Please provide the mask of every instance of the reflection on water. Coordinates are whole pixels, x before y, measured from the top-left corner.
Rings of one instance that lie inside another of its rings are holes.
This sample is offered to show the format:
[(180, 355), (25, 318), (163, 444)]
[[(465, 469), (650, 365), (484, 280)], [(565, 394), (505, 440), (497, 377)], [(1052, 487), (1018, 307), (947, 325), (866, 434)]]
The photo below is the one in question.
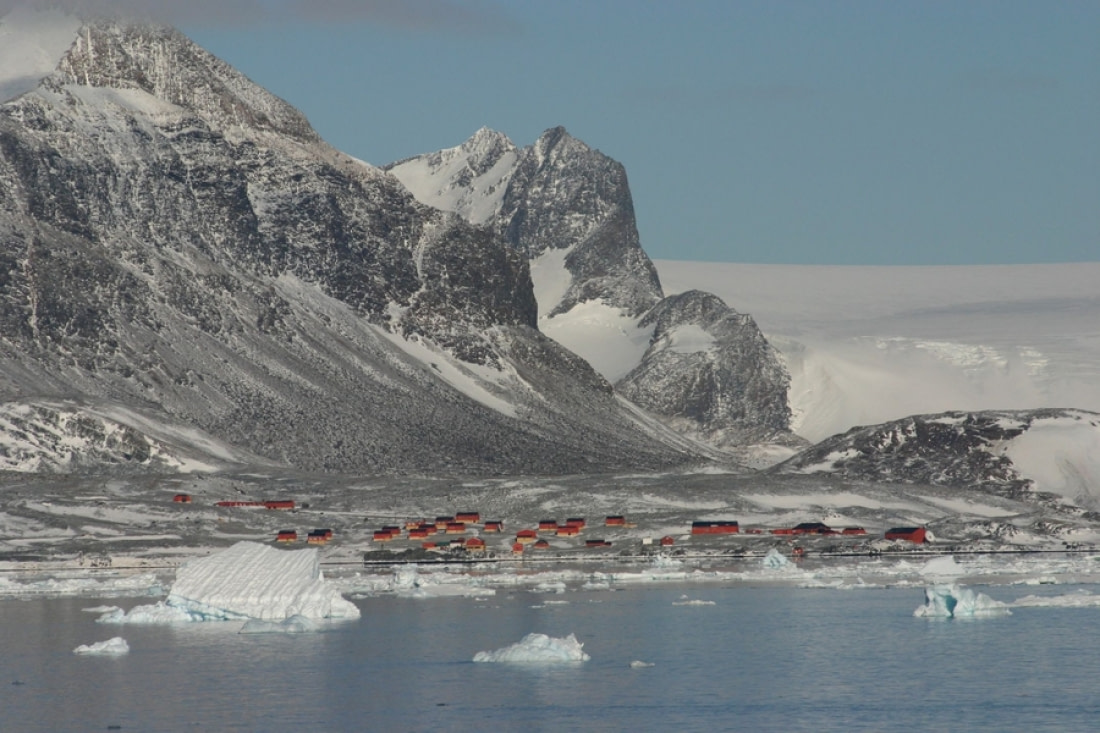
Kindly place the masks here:
[[(576, 592), (552, 597), (561, 604), (545, 604), (546, 595), (505, 591), (487, 600), (369, 598), (358, 602), (363, 618), (304, 634), (238, 634), (239, 622), (150, 627), (101, 625), (81, 609), (101, 604), (95, 599), (0, 601), (0, 729), (16, 731), (104, 730), (116, 725), (125, 731), (230, 730), (269, 731), (313, 729), (426, 731), (488, 728), (502, 730), (646, 730), (658, 724), (681, 730), (880, 730), (899, 721), (923, 727), (981, 730), (1089, 730), (1100, 712), (1100, 641), (1094, 633), (1100, 609), (1017, 608), (1011, 616), (967, 623), (933, 622), (911, 616), (923, 599), (921, 588), (845, 591), (778, 588), (673, 586), (606, 592)], [(593, 660), (557, 666), (473, 664), (474, 653), (510, 645), (532, 631), (558, 636), (575, 633)], [(131, 654), (119, 658), (75, 656), (74, 647), (118, 635), (130, 642)], [(982, 590), (1004, 601), (1018, 597), (1013, 588)], [(684, 595), (715, 605), (677, 605)], [(652, 667), (630, 667), (635, 660), (652, 663)]]

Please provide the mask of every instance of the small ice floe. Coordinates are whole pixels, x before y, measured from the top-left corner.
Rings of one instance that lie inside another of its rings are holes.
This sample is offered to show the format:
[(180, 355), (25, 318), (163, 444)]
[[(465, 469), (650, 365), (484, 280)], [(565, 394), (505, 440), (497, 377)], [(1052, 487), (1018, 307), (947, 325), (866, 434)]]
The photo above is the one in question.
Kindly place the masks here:
[(767, 553), (762, 560), (763, 566), (770, 569), (778, 569), (786, 567), (791, 564), (790, 560), (775, 548), (771, 548)]
[(121, 637), (115, 637), (106, 641), (94, 643), (89, 645), (80, 645), (73, 650), (73, 654), (86, 655), (121, 656), (129, 653), (130, 649), (128, 643)]
[(1032, 595), (1021, 597), (1011, 604), (1016, 607), (1078, 608), (1093, 607), (1100, 606), (1100, 595), (1094, 595), (1084, 589), (1076, 593), (1053, 596), (1040, 596)]
[(319, 628), (316, 621), (302, 616), (292, 616), (280, 622), (275, 622), (253, 619), (246, 622), (238, 632), (242, 634), (275, 633), (303, 633), (315, 631)]
[(86, 613), (92, 613), (103, 614), (121, 610), (118, 606), (108, 605), (102, 605), (100, 606), (91, 607), (80, 609)]
[(940, 618), (969, 618), (1010, 615), (1011, 613), (1006, 604), (995, 600), (984, 594), (953, 584), (943, 584), (926, 587), (925, 592), (925, 603), (914, 611), (913, 615), (917, 617)]
[(530, 633), (515, 644), (492, 651), (479, 651), (473, 658), (474, 662), (556, 663), (565, 662), (587, 662), (591, 657), (582, 650), (583, 644), (578, 642), (574, 634), (560, 639), (537, 633)]
[(638, 660), (634, 660), (628, 665), (632, 668), (645, 668), (654, 667), (656, 663), (647, 662)]
[(690, 599), (687, 595), (682, 595), (679, 600), (673, 602), (673, 606), (713, 606), (717, 603), (713, 601), (694, 599)]
[(118, 607), (110, 607), (95, 621), (105, 624), (156, 625), (182, 623), (205, 620), (200, 616), (183, 609), (167, 605), (164, 601), (153, 604), (135, 606), (128, 611)]
[(547, 581), (538, 584), (532, 588), (533, 592), (548, 593), (555, 593), (560, 594), (566, 592), (567, 588), (566, 584), (562, 581)]

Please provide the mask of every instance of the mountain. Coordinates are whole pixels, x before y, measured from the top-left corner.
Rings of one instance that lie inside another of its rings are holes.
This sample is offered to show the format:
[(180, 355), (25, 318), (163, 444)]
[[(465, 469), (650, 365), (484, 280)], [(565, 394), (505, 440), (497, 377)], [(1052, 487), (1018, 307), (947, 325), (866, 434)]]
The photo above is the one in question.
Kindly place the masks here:
[(299, 112), (170, 28), (101, 21), (78, 23), (52, 12), (8, 15), (0, 29), (43, 51), (26, 68), (4, 67), (0, 113), (0, 399), (9, 406), (52, 404), (109, 406), (195, 429), (245, 456), (310, 470), (512, 473), (552, 473), (670, 466), (696, 459), (699, 450), (623, 403), (592, 367), (537, 331), (537, 310), (527, 258), (492, 230), (419, 204), (394, 177), (328, 147)]
[[(624, 166), (556, 127), (546, 131), (534, 144), (520, 149), (501, 133), (482, 128), (460, 146), (383, 165), (423, 203), (493, 228), (515, 249), (528, 257), (538, 305), (540, 330), (579, 355), (616, 386), (617, 392), (681, 432), (725, 449), (759, 441), (790, 440), (787, 371), (750, 316), (736, 312), (717, 297), (702, 294), (665, 300), (656, 269), (641, 247)], [(689, 331), (700, 338), (679, 338)]]
[(847, 480), (929, 485), (979, 491), (1014, 499), (1033, 498), (1060, 507), (1067, 503), (1095, 512), (1100, 510), (1100, 413), (1063, 409), (957, 412), (913, 416), (879, 425), (855, 428), (825, 440), (770, 469), (775, 474), (827, 475)]

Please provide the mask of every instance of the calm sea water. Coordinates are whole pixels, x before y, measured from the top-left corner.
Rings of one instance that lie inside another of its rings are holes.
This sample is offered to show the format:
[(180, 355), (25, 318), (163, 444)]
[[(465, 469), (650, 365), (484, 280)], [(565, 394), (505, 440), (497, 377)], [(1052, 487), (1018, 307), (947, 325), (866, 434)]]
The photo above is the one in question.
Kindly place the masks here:
[[(0, 601), (0, 731), (9, 731), (232, 731), (668, 730), (687, 731), (881, 731), (885, 730), (1092, 731), (1100, 728), (1100, 609), (1018, 608), (1009, 616), (976, 620), (932, 621), (911, 616), (923, 599), (921, 589), (817, 590), (769, 587), (670, 586), (550, 595), (518, 591), (483, 600), (375, 598), (358, 601), (364, 617), (317, 633), (241, 635), (235, 622), (149, 627), (96, 625), (96, 615), (80, 611), (102, 601), (84, 598)], [(472, 663), (475, 652), (507, 646), (533, 631), (559, 636), (576, 633), (592, 661), (555, 667)], [(72, 648), (120, 635), (130, 643), (131, 653), (119, 658), (75, 656)], [(980, 588), (999, 600), (1012, 600), (1034, 589)], [(715, 605), (674, 605), (686, 596)], [(1044, 589), (1051, 594), (1071, 593), (1080, 585)], [(630, 668), (634, 660), (652, 663), (652, 667)], [(126, 607), (147, 601), (109, 601)]]

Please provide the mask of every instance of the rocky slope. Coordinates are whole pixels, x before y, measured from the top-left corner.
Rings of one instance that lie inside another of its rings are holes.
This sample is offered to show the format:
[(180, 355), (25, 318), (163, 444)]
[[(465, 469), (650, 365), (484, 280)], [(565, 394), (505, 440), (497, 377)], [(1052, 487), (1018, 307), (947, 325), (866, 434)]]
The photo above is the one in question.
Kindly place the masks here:
[(736, 313), (716, 296), (698, 291), (690, 291), (666, 298), (646, 314), (639, 325), (653, 330), (650, 345), (637, 366), (617, 383), (616, 390), (635, 403), (678, 424), (687, 432), (699, 432), (712, 444), (730, 446), (773, 440), (786, 433), (790, 415), (785, 390), (776, 389), (786, 381), (786, 371), (750, 316)]
[(1078, 410), (1045, 409), (1041, 410), (957, 412), (915, 416), (879, 425), (855, 428), (825, 440), (771, 469), (777, 474), (821, 474), (849, 480), (931, 485), (978, 490), (1016, 499), (1034, 497), (1073, 504), (1091, 510), (1100, 509), (1100, 414)]
[[(515, 248), (530, 259), (542, 331), (586, 359), (623, 395), (678, 430), (725, 448), (788, 436), (789, 413), (786, 404), (789, 379), (781, 363), (750, 317), (737, 313), (716, 297), (696, 293), (665, 299), (655, 269), (640, 245), (628, 182), (622, 165), (573, 137), (560, 127), (548, 130), (531, 146), (519, 149), (503, 134), (483, 128), (457, 147), (385, 165), (423, 203), (493, 227)], [(707, 347), (694, 351), (668, 347), (672, 331), (690, 328), (704, 333)]]
[(188, 425), (257, 457), (308, 469), (394, 471), (555, 472), (665, 466), (692, 458), (685, 445), (621, 407), (607, 383), (582, 361), (539, 333), (527, 259), (492, 231), (418, 204), (392, 176), (336, 152), (319, 139), (302, 115), (172, 29), (101, 22), (83, 24), (53, 71), (31, 90), (0, 105), (0, 400), (16, 404), (51, 398), (130, 406)]

